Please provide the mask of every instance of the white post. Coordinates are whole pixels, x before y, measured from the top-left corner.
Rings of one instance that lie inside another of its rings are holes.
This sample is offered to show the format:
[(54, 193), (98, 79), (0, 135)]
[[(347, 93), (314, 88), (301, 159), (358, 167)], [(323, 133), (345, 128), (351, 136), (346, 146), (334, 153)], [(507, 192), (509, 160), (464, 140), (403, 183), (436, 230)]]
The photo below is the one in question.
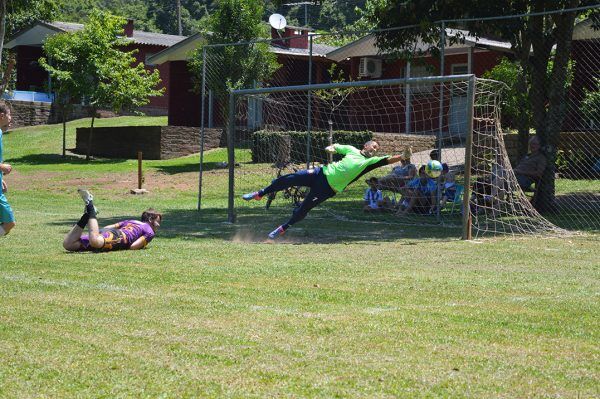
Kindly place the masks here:
[(213, 118), (213, 107), (214, 103), (213, 92), (212, 90), (209, 90), (208, 97), (208, 125), (209, 129), (214, 127)]
[(474, 73), (473, 72), (473, 67), (472, 63), (473, 59), (474, 47), (469, 47), (468, 52), (468, 62), (467, 60), (468, 65), (468, 69), (467, 73), (470, 74)]

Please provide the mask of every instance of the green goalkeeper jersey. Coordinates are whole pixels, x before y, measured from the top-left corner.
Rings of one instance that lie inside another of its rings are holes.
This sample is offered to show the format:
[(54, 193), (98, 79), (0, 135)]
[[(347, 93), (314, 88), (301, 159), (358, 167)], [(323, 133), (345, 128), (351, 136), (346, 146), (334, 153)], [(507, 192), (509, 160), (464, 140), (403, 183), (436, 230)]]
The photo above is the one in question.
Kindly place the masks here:
[(337, 192), (341, 192), (350, 184), (358, 179), (365, 174), (376, 168), (386, 165), (388, 157), (372, 157), (368, 158), (363, 155), (359, 149), (349, 145), (345, 145), (335, 144), (335, 149), (337, 153), (344, 155), (343, 159), (338, 162), (333, 162), (323, 167), (323, 171), (330, 186)]

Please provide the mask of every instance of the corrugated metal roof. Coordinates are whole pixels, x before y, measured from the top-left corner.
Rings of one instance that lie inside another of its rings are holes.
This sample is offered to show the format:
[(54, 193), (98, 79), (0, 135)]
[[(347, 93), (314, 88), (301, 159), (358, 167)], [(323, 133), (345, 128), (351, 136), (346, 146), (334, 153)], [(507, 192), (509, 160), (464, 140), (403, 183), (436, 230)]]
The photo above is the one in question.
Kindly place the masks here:
[[(157, 45), (167, 47), (171, 46), (186, 38), (186, 36), (182, 36), (134, 30), (133, 35), (130, 39), (135, 43), (149, 45)], [(56, 21), (47, 24), (65, 32), (75, 32), (83, 29), (84, 25), (82, 24), (65, 22)]]
[[(291, 48), (275, 46), (270, 46), (270, 51), (278, 54), (289, 55), (309, 56), (309, 49)], [(330, 52), (337, 49), (337, 47), (319, 44), (314, 43), (313, 46), (313, 55), (318, 56), (326, 56)]]
[[(375, 34), (370, 34), (339, 48), (331, 51), (327, 56), (331, 59), (338, 62), (348, 58), (356, 57), (383, 56), (388, 52), (380, 50), (377, 44), (377, 40)], [(482, 37), (476, 37), (467, 31), (447, 28), (446, 33), (447, 37), (456, 37), (461, 38), (463, 42), (446, 45), (446, 51), (451, 52), (470, 47), (482, 47), (494, 50), (507, 52), (511, 51), (511, 44), (508, 42)], [(417, 40), (411, 44), (413, 51), (427, 52), (431, 45), (420, 40)]]
[(66, 32), (73, 32), (77, 31), (82, 30), (84, 26), (83, 24), (75, 23), (64, 22), (56, 21), (57, 22), (52, 22), (46, 23), (49, 25)]
[(167, 34), (148, 32), (135, 30), (134, 29), (132, 38), (135, 43), (141, 44), (154, 45), (158, 45), (162, 46), (169, 47), (185, 39), (186, 36), (171, 35)]

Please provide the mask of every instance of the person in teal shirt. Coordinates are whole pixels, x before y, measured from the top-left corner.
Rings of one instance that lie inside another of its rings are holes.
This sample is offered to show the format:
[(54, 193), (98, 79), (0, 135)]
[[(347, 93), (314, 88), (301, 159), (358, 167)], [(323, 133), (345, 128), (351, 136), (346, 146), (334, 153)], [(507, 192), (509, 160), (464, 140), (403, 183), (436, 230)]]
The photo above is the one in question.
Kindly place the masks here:
[(4, 162), (3, 153), (3, 131), (6, 131), (10, 125), (12, 119), (10, 109), (7, 104), (0, 102), (0, 184), (1, 188), (0, 193), (0, 237), (6, 235), (15, 225), (15, 221), (14, 214), (6, 198), (5, 194), (7, 190), (7, 184), (3, 179), (3, 175), (8, 175), (12, 170), (12, 166), (9, 164)]
[(283, 234), (291, 226), (305, 218), (309, 211), (321, 203), (341, 192), (349, 185), (365, 174), (377, 168), (398, 162), (402, 159), (402, 155), (388, 156), (375, 156), (379, 149), (379, 144), (374, 141), (368, 141), (361, 150), (349, 145), (335, 144), (326, 148), (327, 152), (345, 155), (340, 161), (330, 163), (325, 166), (312, 169), (303, 170), (277, 178), (270, 185), (263, 189), (243, 195), (242, 198), (247, 201), (253, 200), (259, 200), (266, 195), (294, 186), (302, 186), (309, 187), (310, 191), (301, 204), (294, 210), (290, 219), (285, 223), (279, 226), (267, 236), (273, 239)]

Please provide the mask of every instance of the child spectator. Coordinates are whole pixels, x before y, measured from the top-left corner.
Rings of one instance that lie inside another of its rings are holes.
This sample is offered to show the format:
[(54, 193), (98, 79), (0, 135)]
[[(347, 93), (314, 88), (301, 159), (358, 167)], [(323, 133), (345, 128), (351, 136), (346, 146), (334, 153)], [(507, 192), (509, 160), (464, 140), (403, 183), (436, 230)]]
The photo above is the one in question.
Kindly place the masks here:
[(455, 178), (452, 173), (445, 173), (445, 176), (442, 191), (442, 198), (440, 202), (440, 207), (444, 207), (447, 202), (454, 202), (456, 198), (456, 194), (457, 190), (456, 187)]
[(378, 212), (383, 210), (383, 196), (381, 190), (377, 189), (378, 180), (375, 176), (370, 178), (365, 181), (369, 186), (365, 191), (363, 207), (363, 212)]

